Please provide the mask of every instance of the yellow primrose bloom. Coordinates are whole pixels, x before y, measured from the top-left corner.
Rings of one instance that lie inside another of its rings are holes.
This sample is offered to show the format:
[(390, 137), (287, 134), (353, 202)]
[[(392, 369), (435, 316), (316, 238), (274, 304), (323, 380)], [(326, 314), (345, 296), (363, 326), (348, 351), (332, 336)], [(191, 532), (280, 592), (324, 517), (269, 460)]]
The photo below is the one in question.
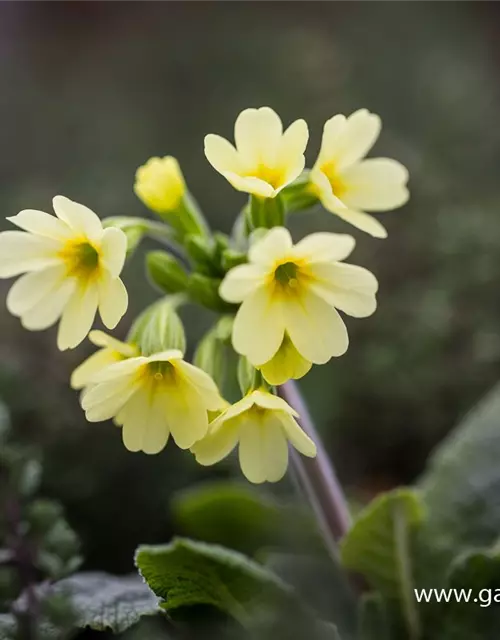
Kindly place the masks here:
[(312, 367), (312, 363), (304, 358), (297, 350), (286, 332), (277, 353), (267, 362), (259, 367), (261, 372), (268, 383), (272, 385), (281, 385), (291, 379), (299, 379), (306, 375)]
[(386, 158), (363, 159), (378, 138), (381, 128), (381, 119), (364, 108), (348, 116), (336, 115), (325, 123), (321, 147), (318, 158), (310, 174), (310, 178), (313, 189), (325, 208), (351, 224), (377, 238), (385, 238), (387, 233), (384, 227), (372, 216), (364, 211), (382, 211), (395, 209), (406, 203), (409, 197), (407, 186), (408, 171), (400, 162)]
[(304, 360), (318, 364), (326, 363), (331, 357), (342, 355), (348, 348), (348, 333), (337, 309), (355, 317), (367, 317), (376, 310), (377, 281), (373, 274), (361, 267), (341, 263), (353, 250), (356, 241), (350, 236), (323, 232), (311, 234), (294, 245), (288, 230), (282, 227), (274, 227), (250, 247), (248, 264), (238, 266), (230, 270), (221, 284), (219, 291), (222, 298), (230, 303), (242, 303), (238, 310), (233, 324), (232, 341), (235, 350), (246, 357), (257, 368), (263, 367), (264, 376), (274, 364), (267, 364), (273, 357), (291, 359), (298, 370), (306, 364), (298, 362), (295, 355), (288, 345), (288, 340)]
[(70, 384), (73, 389), (81, 389), (90, 384), (95, 376), (102, 370), (111, 364), (139, 355), (139, 349), (134, 345), (120, 341), (101, 331), (94, 330), (89, 333), (89, 339), (94, 345), (101, 348), (93, 354), (74, 370), (72, 374)]
[(149, 454), (156, 454), (164, 448), (171, 433), (177, 445), (182, 449), (187, 449), (206, 435), (208, 428), (208, 411), (217, 411), (224, 403), (212, 378), (202, 370), (184, 361), (181, 350), (168, 350), (148, 357), (138, 356), (110, 365), (92, 378), (92, 384), (82, 394), (81, 403), (89, 422), (98, 422), (114, 418), (116, 423), (122, 427), (122, 436), (125, 447), (132, 452), (142, 451)]
[(158, 213), (163, 213), (177, 209), (181, 203), (186, 191), (186, 187), (183, 175), (177, 160), (170, 155), (163, 158), (153, 157), (137, 170), (134, 188), (135, 193), (147, 207)]
[(88, 334), (98, 309), (104, 325), (110, 329), (115, 327), (126, 311), (128, 303), (127, 292), (119, 276), (125, 261), (127, 242), (125, 234), (117, 228), (104, 229), (98, 216), (88, 208), (60, 195), (52, 199), (56, 217), (38, 210), (25, 210), (7, 219), (25, 231), (7, 231), (0, 233), (0, 278), (8, 278), (25, 273), (11, 288), (7, 297), (7, 307), (12, 314), (19, 317), (24, 327), (30, 330), (42, 330), (52, 325), (60, 318), (57, 342), (60, 350), (77, 347)]
[(236, 121), (234, 133), (236, 148), (225, 139), (217, 135), (210, 134), (205, 137), (205, 155), (212, 166), (228, 180), (235, 189), (263, 198), (273, 198), (286, 186), (298, 177), (304, 169), (305, 163), (304, 153), (308, 140), (308, 128), (306, 122), (302, 119), (294, 121), (283, 133), (283, 126), (280, 118), (269, 106), (256, 109), (247, 109), (240, 113)]
[(216, 463), (225, 457), (239, 444), (239, 459), (242, 471), (248, 480), (253, 483), (276, 482), (284, 477), (288, 464), (288, 442), (303, 455), (310, 457), (316, 457), (316, 445), (304, 432), (294, 419), (299, 416), (284, 400), (264, 390), (255, 390), (230, 407), (211, 423), (208, 435), (191, 449), (198, 463), (208, 466)]

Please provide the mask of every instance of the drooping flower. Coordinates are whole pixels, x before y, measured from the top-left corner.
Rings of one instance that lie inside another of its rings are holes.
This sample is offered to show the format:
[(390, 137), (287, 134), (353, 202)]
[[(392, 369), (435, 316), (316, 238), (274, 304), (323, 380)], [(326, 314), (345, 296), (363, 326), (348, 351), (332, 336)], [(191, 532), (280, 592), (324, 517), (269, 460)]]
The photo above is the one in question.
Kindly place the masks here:
[(121, 361), (131, 357), (138, 356), (139, 352), (138, 348), (134, 345), (120, 341), (101, 331), (94, 330), (89, 333), (89, 339), (94, 345), (101, 348), (88, 358), (73, 371), (70, 384), (73, 389), (81, 389), (89, 385), (97, 374), (110, 365)]
[(176, 444), (182, 449), (187, 449), (206, 435), (208, 428), (208, 411), (217, 411), (225, 404), (209, 374), (183, 360), (182, 352), (178, 350), (168, 350), (148, 357), (138, 356), (111, 365), (93, 377), (91, 386), (82, 393), (81, 403), (89, 422), (98, 422), (113, 418), (122, 429), (122, 436), (125, 447), (130, 451), (154, 454), (160, 452), (165, 446), (171, 433)]
[[(348, 333), (337, 309), (355, 317), (367, 317), (376, 310), (377, 281), (373, 274), (363, 268), (341, 262), (353, 251), (355, 242), (352, 236), (320, 232), (311, 234), (293, 246), (289, 231), (282, 227), (275, 227), (252, 245), (249, 251), (249, 263), (238, 266), (229, 271), (220, 286), (220, 297), (229, 302), (242, 303), (236, 314), (233, 326), (232, 341), (234, 349), (266, 374), (271, 368), (270, 360), (286, 355), (296, 362), (295, 350), (304, 360), (318, 364), (326, 363), (331, 357), (342, 355), (348, 348)], [(295, 349), (290, 349), (288, 340)], [(304, 362), (298, 366), (305, 368)]]
[(260, 370), (267, 382), (273, 385), (280, 385), (291, 379), (299, 379), (306, 375), (312, 367), (312, 363), (303, 357), (297, 350), (287, 333), (285, 332), (283, 340), (278, 350), (270, 360), (260, 367)]
[(298, 415), (284, 400), (262, 389), (253, 391), (225, 411), (211, 423), (208, 435), (191, 448), (198, 463), (206, 466), (214, 464), (226, 457), (239, 443), (239, 459), (242, 471), (248, 480), (253, 483), (276, 482), (284, 477), (288, 464), (288, 443), (305, 456), (316, 457), (316, 446), (295, 421)]
[(110, 228), (104, 229), (98, 216), (86, 207), (60, 195), (52, 199), (56, 217), (42, 211), (25, 210), (8, 219), (24, 231), (7, 231), (0, 233), (0, 278), (8, 278), (23, 274), (12, 286), (7, 297), (7, 307), (12, 314), (19, 317), (24, 327), (30, 330), (42, 330), (54, 324), (60, 318), (57, 342), (60, 350), (77, 347), (88, 334), (98, 309), (104, 325), (110, 329), (115, 327), (126, 311), (128, 303), (127, 292), (119, 276), (125, 261), (127, 242), (125, 234), (120, 229)]
[(278, 115), (269, 106), (256, 109), (247, 109), (241, 112), (236, 121), (234, 133), (236, 149), (230, 142), (218, 135), (210, 134), (205, 137), (205, 155), (212, 166), (228, 180), (235, 189), (263, 198), (273, 198), (286, 186), (298, 177), (304, 169), (305, 163), (304, 153), (308, 139), (308, 128), (306, 122), (302, 119), (294, 121), (283, 133), (283, 125)]
[(380, 222), (365, 211), (383, 211), (395, 209), (406, 203), (409, 197), (407, 186), (408, 172), (404, 166), (395, 160), (386, 158), (363, 159), (378, 138), (381, 128), (381, 119), (364, 108), (346, 117), (339, 114), (327, 121), (324, 127), (322, 142), (318, 158), (310, 174), (312, 188), (326, 209), (358, 228), (375, 237), (385, 238), (388, 234)]
[(160, 157), (152, 157), (142, 166), (137, 169), (134, 191), (147, 207), (158, 213), (165, 213), (178, 208), (186, 192), (186, 185), (178, 161), (172, 156)]

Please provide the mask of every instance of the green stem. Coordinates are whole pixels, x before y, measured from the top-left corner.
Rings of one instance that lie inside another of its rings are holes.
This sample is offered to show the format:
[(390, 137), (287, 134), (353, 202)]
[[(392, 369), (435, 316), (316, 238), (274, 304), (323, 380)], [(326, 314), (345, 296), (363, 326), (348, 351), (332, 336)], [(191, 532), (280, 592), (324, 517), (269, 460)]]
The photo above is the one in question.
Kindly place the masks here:
[(409, 640), (419, 640), (421, 636), (420, 622), (414, 596), (412, 571), (410, 559), (410, 552), (408, 542), (408, 534), (407, 521), (403, 509), (399, 506), (395, 508), (394, 519), (394, 531), (396, 547), (396, 558), (398, 565), (402, 593), (403, 609), (406, 621), (409, 636)]

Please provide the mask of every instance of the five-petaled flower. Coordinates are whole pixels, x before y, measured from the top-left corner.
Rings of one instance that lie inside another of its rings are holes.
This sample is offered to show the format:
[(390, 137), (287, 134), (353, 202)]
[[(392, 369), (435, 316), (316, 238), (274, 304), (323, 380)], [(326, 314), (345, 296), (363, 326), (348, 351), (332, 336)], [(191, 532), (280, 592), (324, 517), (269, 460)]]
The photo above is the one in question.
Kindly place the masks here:
[(93, 378), (105, 368), (110, 365), (128, 358), (140, 355), (138, 347), (132, 344), (121, 341), (101, 331), (95, 330), (90, 332), (89, 339), (94, 345), (101, 348), (88, 358), (73, 371), (70, 384), (73, 389), (81, 389), (91, 384)]
[(60, 319), (57, 341), (60, 350), (77, 347), (88, 334), (98, 309), (104, 325), (111, 329), (116, 326), (126, 311), (128, 303), (127, 292), (119, 276), (122, 270), (126, 254), (127, 242), (125, 234), (120, 229), (112, 228), (104, 229), (98, 216), (88, 208), (60, 195), (52, 199), (56, 217), (42, 211), (25, 210), (8, 219), (25, 231), (5, 231), (0, 234), (0, 278), (7, 278), (24, 274), (11, 288), (7, 297), (7, 307), (12, 314), (20, 317), (24, 327), (31, 330), (46, 329)]
[[(282, 227), (274, 227), (250, 247), (248, 264), (238, 266), (229, 271), (220, 286), (220, 297), (229, 302), (242, 303), (236, 314), (233, 326), (232, 341), (235, 350), (248, 358), (254, 366), (262, 368), (263, 375), (272, 368), (274, 374), (271, 383), (284, 382), (279, 371), (269, 363), (273, 358), (290, 359), (298, 369), (298, 378), (308, 371), (303, 360), (318, 364), (326, 363), (331, 357), (343, 355), (349, 345), (347, 331), (337, 309), (355, 317), (367, 317), (376, 310), (377, 281), (372, 273), (362, 267), (341, 263), (353, 250), (355, 242), (352, 236), (328, 233), (313, 233), (293, 246), (289, 231)], [(289, 367), (282, 367), (283, 378), (288, 375)], [(297, 358), (297, 352), (302, 357), (302, 363)]]
[(182, 449), (187, 449), (206, 435), (208, 428), (208, 411), (216, 411), (225, 405), (213, 380), (207, 373), (183, 360), (182, 352), (178, 350), (168, 350), (148, 357), (142, 356), (132, 357), (109, 366), (92, 377), (91, 384), (83, 392), (81, 402), (88, 421), (98, 422), (113, 418), (122, 429), (123, 443), (130, 452), (142, 451), (149, 454), (156, 454), (164, 448), (171, 433), (176, 444)]
[(386, 158), (363, 159), (379, 136), (381, 125), (380, 117), (362, 108), (348, 117), (339, 114), (327, 121), (324, 127), (322, 142), (318, 158), (310, 174), (312, 188), (326, 209), (374, 237), (384, 238), (388, 235), (381, 223), (364, 211), (383, 211), (398, 208), (407, 202), (409, 195), (406, 185), (408, 178), (408, 172), (402, 164), (394, 160)]
[(288, 464), (288, 443), (305, 456), (316, 457), (316, 446), (296, 422), (298, 415), (284, 400), (262, 389), (258, 389), (251, 392), (226, 410), (211, 423), (208, 435), (191, 448), (199, 464), (212, 465), (224, 458), (239, 444), (239, 459), (242, 471), (248, 480), (253, 483), (276, 482), (284, 477)]
[(236, 148), (225, 139), (217, 135), (210, 134), (205, 137), (205, 155), (212, 166), (228, 180), (235, 189), (263, 198), (273, 198), (286, 186), (296, 179), (303, 171), (305, 164), (304, 152), (308, 141), (308, 128), (306, 122), (301, 119), (295, 121), (283, 133), (283, 125), (278, 115), (269, 106), (256, 109), (247, 109), (240, 113), (236, 121), (234, 133)]
[(178, 208), (186, 192), (186, 185), (178, 161), (172, 156), (160, 157), (152, 157), (142, 166), (137, 169), (134, 190), (137, 196), (152, 210), (158, 213), (173, 211)]

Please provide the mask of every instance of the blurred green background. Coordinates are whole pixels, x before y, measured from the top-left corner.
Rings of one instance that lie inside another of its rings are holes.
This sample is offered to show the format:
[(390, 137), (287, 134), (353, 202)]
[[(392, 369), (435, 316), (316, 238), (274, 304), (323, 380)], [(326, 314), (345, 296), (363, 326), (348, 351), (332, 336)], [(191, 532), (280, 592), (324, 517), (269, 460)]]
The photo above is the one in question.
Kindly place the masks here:
[[(381, 282), (379, 310), (365, 320), (346, 319), (352, 342), (347, 355), (313, 371), (301, 384), (329, 451), (350, 494), (361, 501), (382, 489), (413, 480), (423, 468), (429, 451), (500, 377), (500, 174), (498, 4), (492, 3), (292, 2), (4, 2), (0, 4), (0, 209), (2, 218), (29, 207), (50, 211), (52, 195), (60, 193), (89, 206), (101, 215), (148, 215), (132, 191), (134, 172), (149, 156), (172, 154), (179, 159), (189, 185), (214, 228), (229, 231), (244, 198), (211, 169), (203, 154), (203, 136), (211, 131), (231, 137), (235, 117), (244, 107), (270, 105), (288, 122), (302, 116), (310, 123), (309, 165), (315, 159), (325, 119), (364, 107), (382, 115), (384, 130), (372, 154), (395, 157), (410, 168), (412, 199), (403, 209), (379, 216), (390, 232), (387, 241), (370, 239), (321, 210), (291, 220), (295, 237), (320, 229), (353, 233), (359, 242), (351, 261), (373, 270)], [(46, 458), (44, 493), (64, 500), (70, 522), (82, 536), (87, 566), (121, 572), (131, 570), (133, 549), (140, 542), (166, 541), (174, 530), (168, 507), (171, 493), (205, 478), (228, 477), (236, 472), (230, 463), (204, 470), (172, 446), (155, 458), (124, 451), (119, 432), (110, 424), (86, 424), (68, 381), (71, 370), (91, 351), (86, 345), (63, 355), (56, 350), (55, 332), (28, 333), (7, 313), (3, 302), (10, 283), (0, 282), (0, 396), (11, 408), (19, 437), (42, 444)], [(133, 304), (117, 333), (123, 336), (137, 312), (156, 295), (145, 284), (142, 248), (124, 273)], [(193, 340), (203, 332), (210, 319), (191, 309), (184, 316)], [(286, 482), (275, 491), (288, 492)]]

